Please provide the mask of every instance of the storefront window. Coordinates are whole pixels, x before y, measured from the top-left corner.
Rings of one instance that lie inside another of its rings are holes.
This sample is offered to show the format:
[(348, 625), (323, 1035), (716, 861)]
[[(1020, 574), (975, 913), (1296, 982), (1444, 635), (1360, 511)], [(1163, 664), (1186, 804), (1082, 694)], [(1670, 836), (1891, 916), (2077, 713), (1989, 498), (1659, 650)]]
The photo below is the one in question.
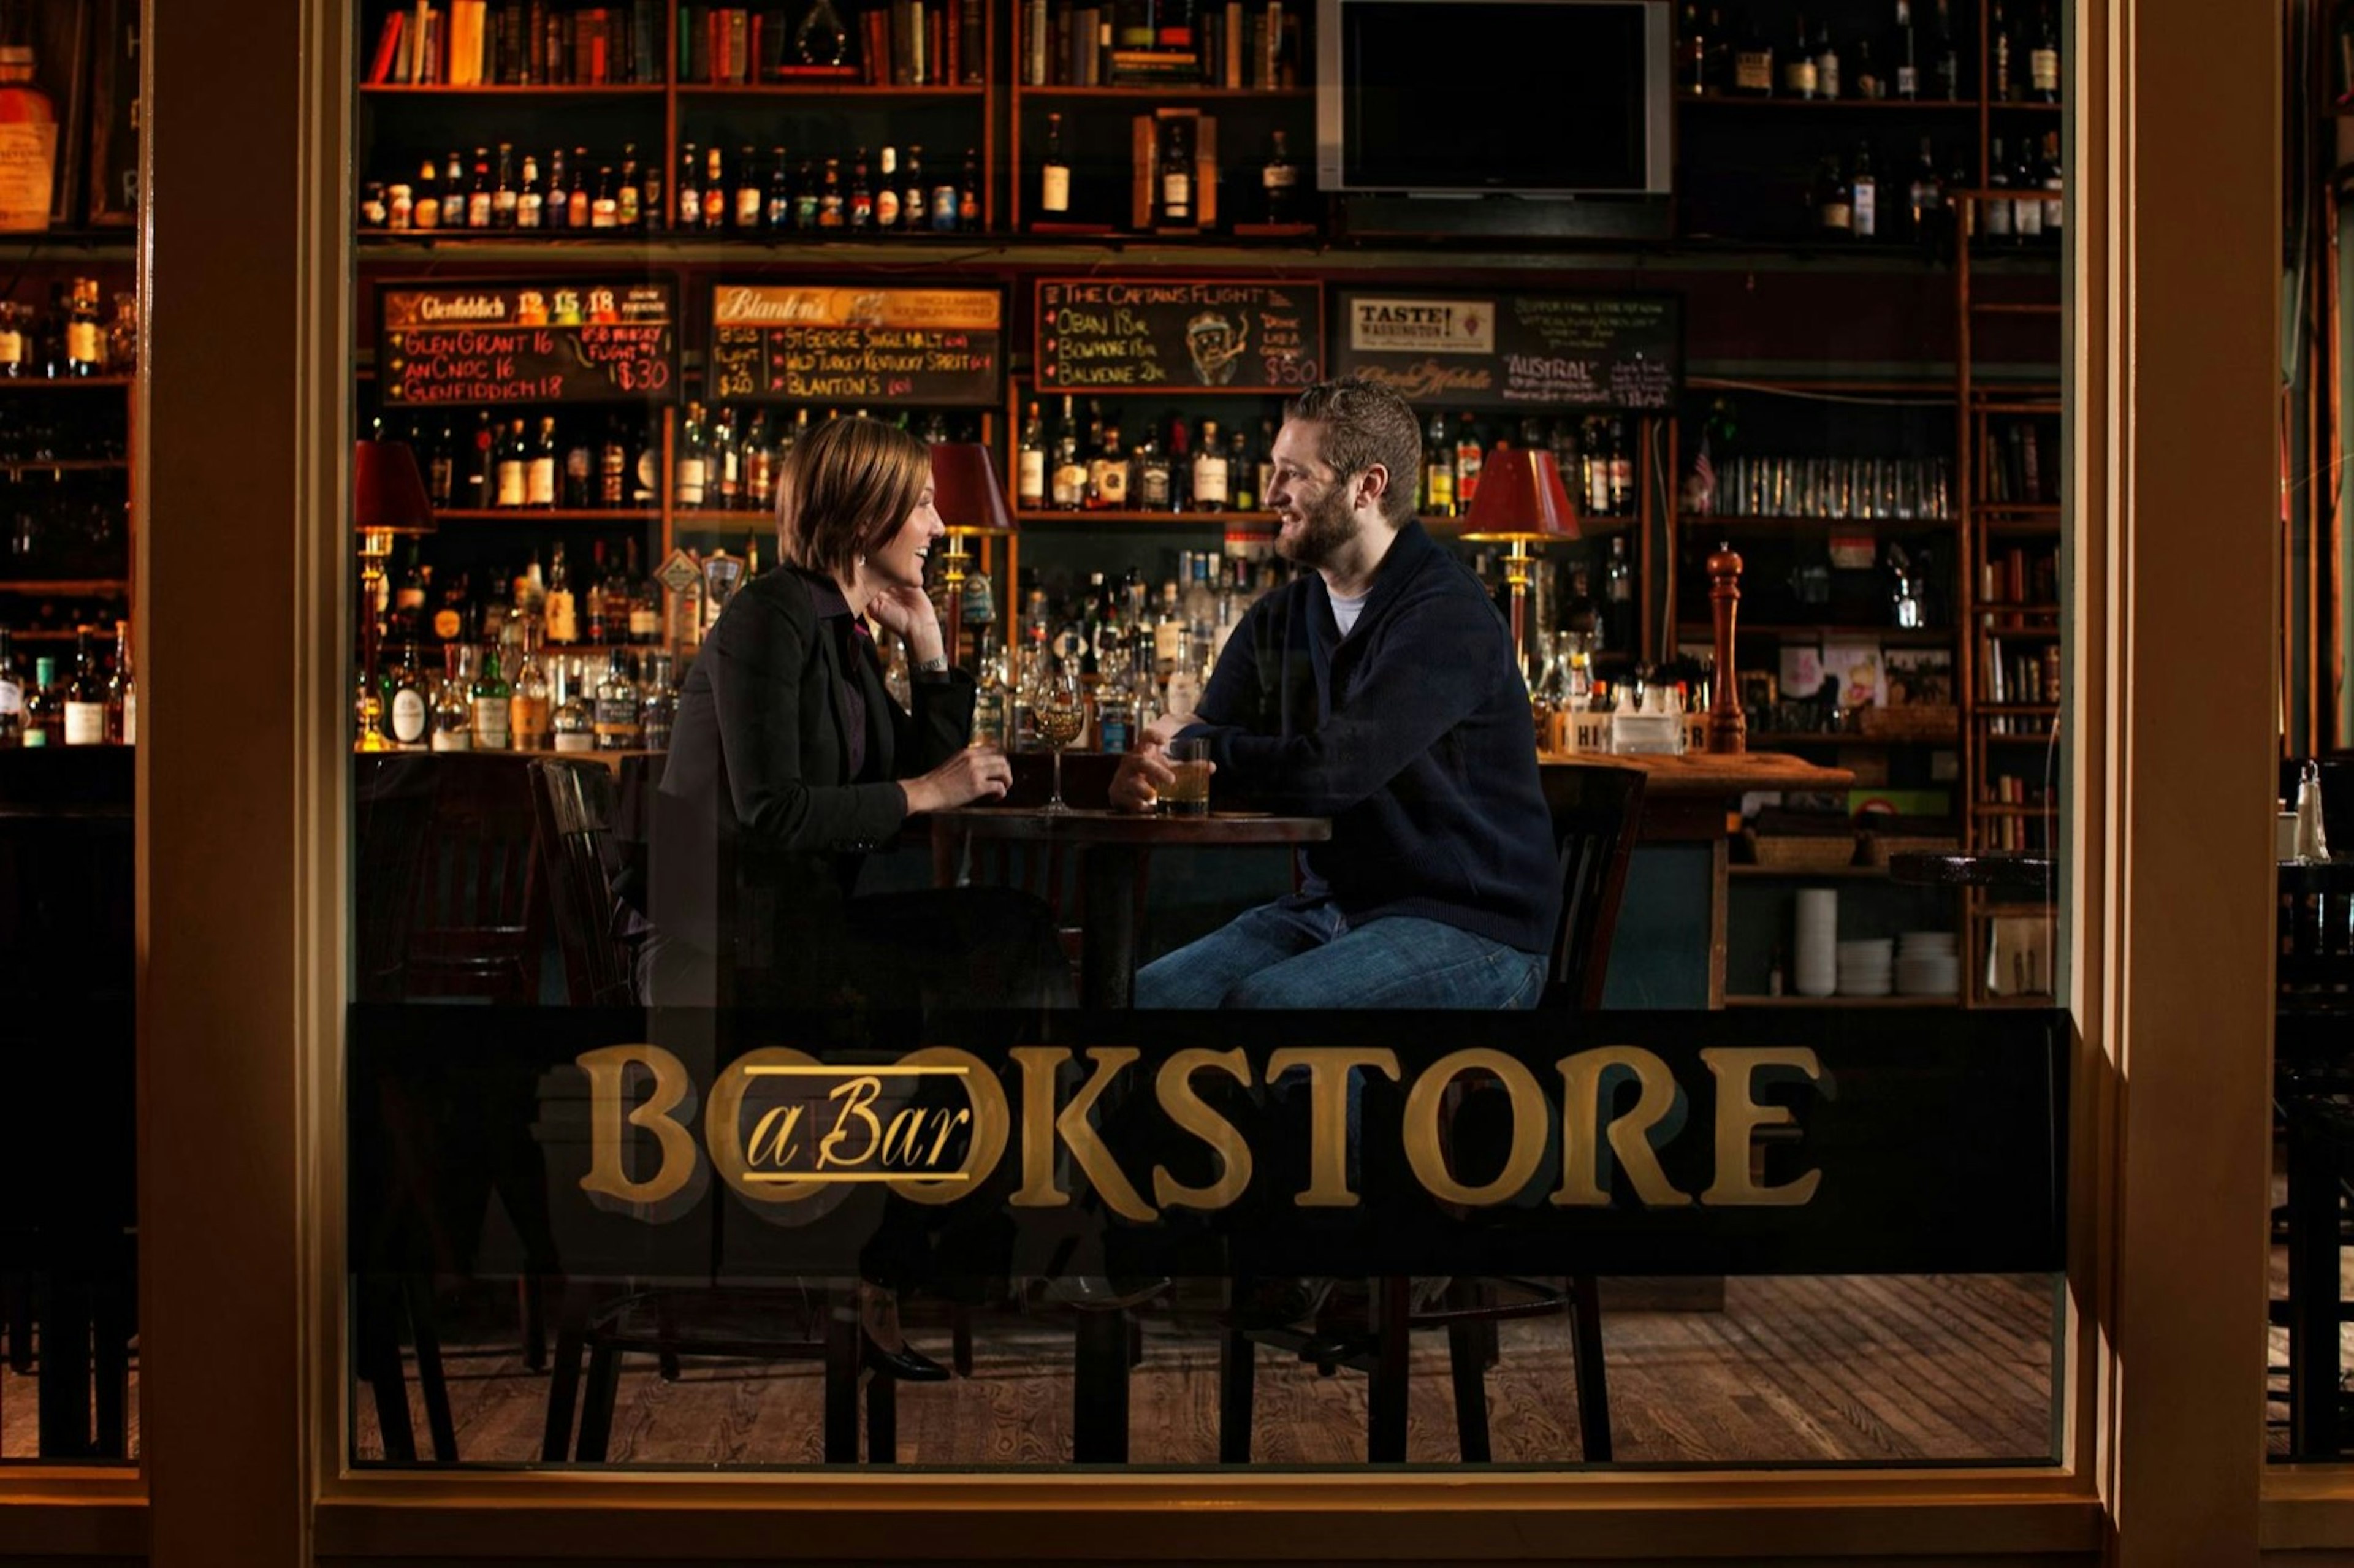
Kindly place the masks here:
[[(2070, 1033), (2057, 1007), (2067, 637), (2057, 14), (1759, 15), (1740, 37), (1662, 5), (1449, 6), (1582, 70), (1578, 101), (1617, 106), (1575, 137), (1522, 124), (1448, 154), (1384, 122), (1405, 77), (1466, 102), (1508, 97), (1405, 48), (1405, 5), (1092, 13), (1000, 3), (794, 10), (419, 8), (355, 7), (353, 893), (346, 1054), (349, 1459), (356, 1465), (1515, 1466), (2060, 1463)], [(1447, 202), (1501, 166), (1514, 196)]]
[(139, 518), (133, 477), (141, 455), (132, 412), (140, 359), (141, 306), (134, 274), (137, 7), (60, 3), (19, 8), (0, 24), (0, 143), (13, 175), (0, 198), (0, 245), (9, 279), (0, 292), (0, 1041), (18, 1105), (87, 1107), (75, 1119), (26, 1117), (0, 1160), (0, 1462), (122, 1463), (137, 1457), (134, 1160), (134, 760), (139, 711), (131, 579)]

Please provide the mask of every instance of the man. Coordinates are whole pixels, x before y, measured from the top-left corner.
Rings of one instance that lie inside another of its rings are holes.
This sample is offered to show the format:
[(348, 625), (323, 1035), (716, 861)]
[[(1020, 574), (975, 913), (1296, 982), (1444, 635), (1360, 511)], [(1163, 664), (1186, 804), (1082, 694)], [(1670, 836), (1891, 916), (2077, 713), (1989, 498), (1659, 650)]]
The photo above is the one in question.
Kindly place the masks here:
[(1403, 398), (1386, 387), (1354, 377), (1311, 386), (1292, 403), (1273, 447), (1267, 504), (1280, 514), (1279, 553), (1311, 570), (1258, 600), (1235, 628), (1194, 712), (1166, 715), (1149, 726), (1110, 786), (1115, 807), (1149, 810), (1173, 779), (1166, 747), (1178, 735), (1206, 736), (1222, 793), (1267, 809), (1332, 818), (1331, 840), (1304, 852), (1301, 889), (1144, 967), (1134, 983), (1137, 1007), (1532, 1007), (1543, 991), (1559, 896), (1528, 697), (1506, 626), (1476, 577), (1427, 536), (1413, 514), (1422, 450), (1419, 422)]

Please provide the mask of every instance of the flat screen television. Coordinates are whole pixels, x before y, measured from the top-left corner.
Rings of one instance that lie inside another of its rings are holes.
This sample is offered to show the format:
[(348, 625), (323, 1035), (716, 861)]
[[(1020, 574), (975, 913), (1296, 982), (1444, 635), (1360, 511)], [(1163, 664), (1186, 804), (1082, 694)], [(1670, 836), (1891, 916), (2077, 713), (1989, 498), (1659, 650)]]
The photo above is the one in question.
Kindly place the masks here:
[(1318, 14), (1318, 177), (1320, 189), (1336, 192), (1455, 195), (1666, 196), (1670, 191), (1670, 44), (1669, 6), (1661, 0), (1320, 0)]

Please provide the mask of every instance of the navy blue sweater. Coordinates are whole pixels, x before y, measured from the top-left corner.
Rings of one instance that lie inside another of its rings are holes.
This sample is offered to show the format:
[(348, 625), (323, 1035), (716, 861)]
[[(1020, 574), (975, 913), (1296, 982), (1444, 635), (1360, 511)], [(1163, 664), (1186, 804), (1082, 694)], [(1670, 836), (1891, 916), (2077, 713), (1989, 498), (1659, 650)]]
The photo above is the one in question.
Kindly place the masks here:
[(1528, 697), (1505, 624), (1476, 577), (1409, 521), (1392, 543), (1350, 636), (1341, 638), (1324, 580), (1313, 571), (1263, 597), (1235, 627), (1201, 699), (1196, 734), (1210, 737), (1220, 794), (1282, 812), (1331, 816), (1331, 840), (1303, 852), (1302, 898), (1331, 897), (1353, 924), (1394, 915), (1428, 917), (1535, 953), (1550, 948), (1560, 897)]

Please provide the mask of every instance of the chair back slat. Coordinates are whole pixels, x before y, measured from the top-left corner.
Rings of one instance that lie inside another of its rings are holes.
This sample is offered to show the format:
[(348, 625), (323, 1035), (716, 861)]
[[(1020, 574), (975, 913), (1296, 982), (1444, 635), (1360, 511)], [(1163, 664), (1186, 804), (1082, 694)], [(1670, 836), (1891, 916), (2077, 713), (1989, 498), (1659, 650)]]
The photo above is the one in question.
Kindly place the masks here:
[(536, 835), (526, 760), (514, 758), (478, 757), (439, 762), (435, 805), (418, 874), (407, 947), (405, 989), (409, 996), (472, 997), (504, 1002), (536, 1003), (547, 913), (537, 869)]
[(1543, 770), (1543, 786), (1552, 823), (1554, 856), (1563, 895), (1553, 949), (1545, 1005), (1588, 1012), (1601, 1006), (1611, 947), (1641, 809), (1647, 775), (1636, 768), (1553, 766)]
[(575, 1005), (616, 1005), (631, 1001), (631, 968), (626, 948), (613, 936), (616, 905), (608, 847), (615, 818), (617, 789), (611, 772), (600, 764), (565, 758), (540, 758), (532, 763), (533, 791), (547, 866), (549, 902), (565, 969), (568, 1000)]

